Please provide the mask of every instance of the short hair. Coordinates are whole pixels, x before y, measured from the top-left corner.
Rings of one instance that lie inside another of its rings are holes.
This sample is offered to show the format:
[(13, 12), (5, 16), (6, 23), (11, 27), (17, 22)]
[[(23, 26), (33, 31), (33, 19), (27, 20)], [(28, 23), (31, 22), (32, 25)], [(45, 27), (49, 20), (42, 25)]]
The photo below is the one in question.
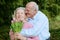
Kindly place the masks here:
[(34, 7), (38, 12), (39, 8), (38, 6), (37, 3), (32, 1), (32, 2), (27, 3), (27, 4), (34, 3)]
[(25, 10), (25, 8), (23, 7), (19, 7), (15, 10), (14, 11), (14, 15), (13, 13), (12, 18), (15, 17), (16, 14), (18, 10)]

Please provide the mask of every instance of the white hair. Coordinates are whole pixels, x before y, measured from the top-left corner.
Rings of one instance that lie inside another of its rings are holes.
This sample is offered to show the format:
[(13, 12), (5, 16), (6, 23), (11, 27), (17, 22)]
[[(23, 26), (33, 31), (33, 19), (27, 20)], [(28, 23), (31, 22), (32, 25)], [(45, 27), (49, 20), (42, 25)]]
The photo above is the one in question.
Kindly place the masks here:
[(14, 9), (14, 14), (11, 16), (14, 18), (18, 10), (23, 10), (24, 12), (25, 8), (23, 7), (18, 7), (15, 11)]
[(26, 4), (28, 4), (33, 3), (35, 5), (33, 5), (36, 10), (37, 10), (38, 12), (39, 8), (36, 2), (30, 2)]
[(34, 6), (37, 11), (39, 10), (38, 6), (36, 2), (34, 2)]

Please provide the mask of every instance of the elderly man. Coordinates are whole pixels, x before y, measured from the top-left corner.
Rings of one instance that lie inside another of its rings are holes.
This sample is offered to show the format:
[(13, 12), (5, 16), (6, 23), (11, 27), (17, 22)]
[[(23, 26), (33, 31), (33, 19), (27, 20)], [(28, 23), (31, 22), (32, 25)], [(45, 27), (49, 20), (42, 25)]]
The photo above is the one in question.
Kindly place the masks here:
[(26, 14), (28, 18), (28, 22), (32, 23), (33, 25), (33, 27), (29, 29), (21, 29), (23, 30), (19, 33), (22, 35), (25, 37), (26, 37), (27, 40), (28, 40), (28, 37), (33, 37), (37, 36), (38, 38), (38, 40), (50, 40), (49, 37), (50, 39), (49, 27), (49, 23), (48, 18), (44, 15), (46, 14), (44, 14), (40, 11), (39, 10), (38, 5), (34, 2), (29, 2), (28, 4), (27, 2), (25, 13), (26, 11)]

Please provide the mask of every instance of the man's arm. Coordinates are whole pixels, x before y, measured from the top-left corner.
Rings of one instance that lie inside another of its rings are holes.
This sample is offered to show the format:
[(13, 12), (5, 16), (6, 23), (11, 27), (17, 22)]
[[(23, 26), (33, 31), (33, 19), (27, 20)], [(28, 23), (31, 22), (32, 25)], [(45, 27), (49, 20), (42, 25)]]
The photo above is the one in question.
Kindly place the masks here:
[(21, 34), (28, 37), (32, 37), (37, 36), (42, 30), (43, 32), (44, 27), (48, 27), (49, 23), (48, 25), (48, 19), (44, 18), (46, 19), (41, 18), (41, 19), (35, 22), (34, 23), (32, 28), (28, 29), (22, 29)]

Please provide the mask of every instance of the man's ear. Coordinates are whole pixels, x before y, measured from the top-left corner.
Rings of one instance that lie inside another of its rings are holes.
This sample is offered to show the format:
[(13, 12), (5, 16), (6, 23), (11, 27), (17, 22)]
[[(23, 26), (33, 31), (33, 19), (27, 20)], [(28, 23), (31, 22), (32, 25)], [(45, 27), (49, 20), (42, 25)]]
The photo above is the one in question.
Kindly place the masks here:
[(35, 8), (35, 13), (37, 13), (37, 10)]

